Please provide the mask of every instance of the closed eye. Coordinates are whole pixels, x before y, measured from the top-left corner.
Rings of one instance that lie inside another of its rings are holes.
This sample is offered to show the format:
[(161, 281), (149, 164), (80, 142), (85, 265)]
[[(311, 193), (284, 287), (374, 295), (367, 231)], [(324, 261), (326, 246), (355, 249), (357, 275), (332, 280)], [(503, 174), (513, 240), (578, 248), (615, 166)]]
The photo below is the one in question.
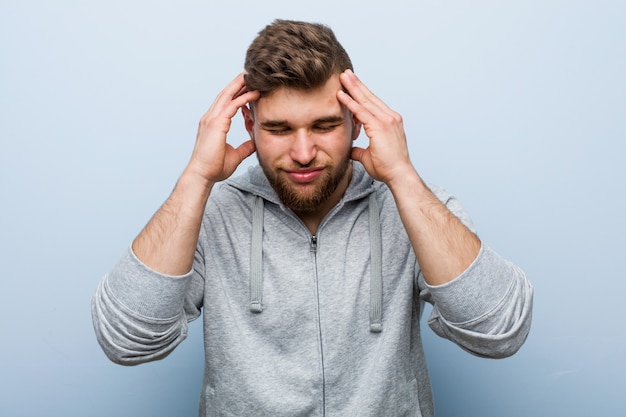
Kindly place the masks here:
[(329, 132), (333, 130), (341, 124), (333, 124), (331, 125), (322, 125), (314, 126), (314, 130), (321, 132)]
[(275, 135), (283, 135), (288, 133), (291, 132), (291, 129), (287, 127), (282, 127), (284, 128), (266, 128), (265, 130), (269, 133)]

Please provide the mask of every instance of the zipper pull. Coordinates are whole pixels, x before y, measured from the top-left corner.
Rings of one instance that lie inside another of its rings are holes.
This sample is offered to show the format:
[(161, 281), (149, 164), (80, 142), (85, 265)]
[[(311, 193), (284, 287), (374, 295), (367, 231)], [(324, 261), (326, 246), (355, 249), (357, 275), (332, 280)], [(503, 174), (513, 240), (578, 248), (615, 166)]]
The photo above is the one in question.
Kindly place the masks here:
[(310, 252), (314, 252), (315, 253), (317, 249), (317, 237), (314, 235), (312, 235), (310, 241)]

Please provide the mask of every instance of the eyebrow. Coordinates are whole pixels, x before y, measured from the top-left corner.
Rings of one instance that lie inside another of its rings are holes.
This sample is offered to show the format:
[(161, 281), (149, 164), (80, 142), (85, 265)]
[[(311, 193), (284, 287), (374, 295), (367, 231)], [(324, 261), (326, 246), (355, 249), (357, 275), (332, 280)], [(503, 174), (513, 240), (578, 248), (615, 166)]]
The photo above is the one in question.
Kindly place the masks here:
[[(325, 116), (314, 120), (312, 124), (322, 124), (344, 122), (344, 116)], [(279, 127), (284, 126), (288, 126), (289, 122), (286, 120), (270, 120), (259, 123), (261, 127), (268, 128)]]

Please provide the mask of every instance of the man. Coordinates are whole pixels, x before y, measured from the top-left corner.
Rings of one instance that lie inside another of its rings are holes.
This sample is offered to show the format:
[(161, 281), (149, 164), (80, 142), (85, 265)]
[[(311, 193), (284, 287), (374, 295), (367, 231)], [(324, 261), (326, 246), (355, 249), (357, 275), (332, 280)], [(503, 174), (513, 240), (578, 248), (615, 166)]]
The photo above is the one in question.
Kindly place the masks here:
[[(371, 416), (434, 416), (431, 390), (420, 338), (420, 317), (424, 301), (434, 304), (429, 324), (434, 331), (472, 353), (488, 357), (504, 357), (515, 353), (527, 336), (531, 318), (532, 290), (522, 271), (485, 246), (474, 233), (469, 218), (455, 199), (441, 189), (426, 187), (410, 161), (401, 117), (370, 92), (352, 71), (350, 59), (329, 28), (315, 24), (279, 20), (262, 30), (246, 52), (245, 70), (224, 89), (201, 120), (193, 154), (170, 197), (147, 224), (122, 259), (102, 281), (93, 299), (93, 318), (99, 342), (112, 361), (128, 365), (164, 358), (186, 337), (187, 322), (204, 314), (205, 373), (200, 404), (200, 416)], [(236, 148), (226, 142), (231, 120), (241, 108), (250, 139)], [(241, 162), (255, 151), (260, 164), (238, 178), (229, 178)], [(369, 139), (368, 147), (352, 147), (362, 128)]]

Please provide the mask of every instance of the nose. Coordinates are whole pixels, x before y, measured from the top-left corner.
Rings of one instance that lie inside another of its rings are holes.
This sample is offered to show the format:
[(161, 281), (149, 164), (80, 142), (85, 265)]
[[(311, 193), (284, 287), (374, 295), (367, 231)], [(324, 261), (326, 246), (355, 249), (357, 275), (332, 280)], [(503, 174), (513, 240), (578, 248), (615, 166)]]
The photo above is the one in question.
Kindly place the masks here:
[(290, 151), (290, 156), (292, 160), (303, 166), (306, 166), (312, 163), (316, 156), (317, 152), (317, 148), (312, 137), (306, 130), (302, 129), (295, 132)]

